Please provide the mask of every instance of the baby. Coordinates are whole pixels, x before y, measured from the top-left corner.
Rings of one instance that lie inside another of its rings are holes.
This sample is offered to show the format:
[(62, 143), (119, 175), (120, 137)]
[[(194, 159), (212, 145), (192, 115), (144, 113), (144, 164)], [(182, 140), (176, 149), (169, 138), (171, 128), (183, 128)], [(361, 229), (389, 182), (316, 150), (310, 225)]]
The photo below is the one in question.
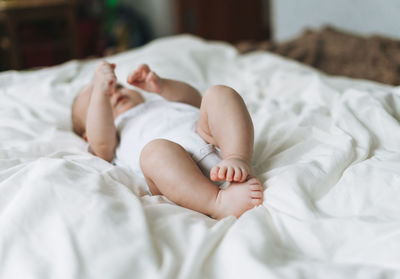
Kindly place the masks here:
[[(240, 95), (231, 88), (220, 85), (214, 86), (207, 90), (202, 97), (196, 89), (183, 82), (159, 77), (146, 65), (141, 65), (127, 77), (127, 82), (136, 87), (163, 97), (152, 101), (145, 101), (139, 92), (118, 84), (114, 71), (116, 65), (103, 62), (96, 69), (91, 83), (79, 92), (72, 106), (72, 118), (74, 131), (88, 142), (93, 153), (107, 161), (126, 167), (135, 172), (142, 171), (147, 183), (149, 194), (166, 196), (170, 200), (181, 206), (203, 213), (217, 220), (230, 215), (238, 217), (263, 201), (263, 189), (258, 179), (251, 176), (250, 166), (253, 149), (254, 134), (252, 120)], [(229, 182), (229, 187), (220, 188), (222, 182)]]

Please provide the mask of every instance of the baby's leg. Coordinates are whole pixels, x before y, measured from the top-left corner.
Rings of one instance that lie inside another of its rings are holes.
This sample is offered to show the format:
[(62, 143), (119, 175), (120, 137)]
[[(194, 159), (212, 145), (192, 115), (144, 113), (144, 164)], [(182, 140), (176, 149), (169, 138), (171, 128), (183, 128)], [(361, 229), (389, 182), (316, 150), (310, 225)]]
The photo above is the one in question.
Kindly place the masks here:
[(162, 139), (158, 139), (151, 142), (145, 146), (141, 154), (140, 161), (143, 172), (150, 189), (153, 194), (162, 194), (175, 203), (182, 206), (202, 213), (218, 219), (231, 215), (238, 217), (248, 210), (262, 203), (262, 187), (257, 179), (251, 179), (243, 183), (234, 183), (225, 190), (221, 190), (205, 177), (197, 165), (186, 151), (179, 145), (173, 142)]
[(240, 95), (234, 89), (224, 86), (219, 85), (212, 87), (205, 93), (201, 103), (199, 120), (197, 124), (197, 131), (202, 138), (206, 141), (217, 146), (221, 149), (223, 160), (216, 166), (211, 169), (210, 174), (210, 178), (215, 181), (222, 180), (238, 182), (242, 182), (246, 180), (250, 174), (250, 167), (253, 149), (254, 135), (253, 124), (251, 118), (244, 102)]

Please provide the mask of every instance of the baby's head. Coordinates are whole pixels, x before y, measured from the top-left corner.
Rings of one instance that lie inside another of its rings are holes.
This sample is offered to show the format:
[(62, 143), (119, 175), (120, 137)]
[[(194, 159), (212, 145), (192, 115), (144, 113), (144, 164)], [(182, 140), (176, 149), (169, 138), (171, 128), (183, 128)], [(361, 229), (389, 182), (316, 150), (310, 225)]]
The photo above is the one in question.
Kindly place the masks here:
[[(86, 86), (78, 93), (73, 102), (71, 110), (72, 123), (73, 127), (73, 131), (78, 135), (87, 140), (86, 135), (86, 120), (91, 97), (93, 93), (93, 84), (91, 84)], [(117, 84), (115, 91), (110, 97), (110, 103), (114, 119), (121, 114), (139, 104), (144, 102), (144, 98), (142, 96), (138, 91), (130, 89), (125, 87), (120, 84)]]

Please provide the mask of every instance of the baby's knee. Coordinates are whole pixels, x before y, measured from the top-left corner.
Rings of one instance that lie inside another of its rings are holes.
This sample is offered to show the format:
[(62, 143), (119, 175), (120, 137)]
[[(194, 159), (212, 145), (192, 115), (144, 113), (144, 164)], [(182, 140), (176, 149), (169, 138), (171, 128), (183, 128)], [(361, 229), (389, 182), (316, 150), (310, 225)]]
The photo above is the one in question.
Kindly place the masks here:
[(215, 85), (211, 87), (204, 93), (203, 99), (208, 99), (208, 101), (215, 102), (221, 99), (232, 98), (241, 98), (241, 97), (233, 88), (223, 85)]
[(169, 156), (173, 156), (177, 150), (183, 149), (181, 146), (171, 141), (164, 139), (155, 139), (146, 144), (142, 150), (140, 156), (140, 164), (143, 171), (149, 167), (153, 168), (164, 161), (163, 159)]
[(164, 150), (169, 145), (169, 141), (164, 139), (156, 139), (147, 143), (142, 150), (140, 155), (140, 159), (141, 163), (142, 161), (154, 159), (154, 157), (160, 157), (161, 153), (160, 151)]

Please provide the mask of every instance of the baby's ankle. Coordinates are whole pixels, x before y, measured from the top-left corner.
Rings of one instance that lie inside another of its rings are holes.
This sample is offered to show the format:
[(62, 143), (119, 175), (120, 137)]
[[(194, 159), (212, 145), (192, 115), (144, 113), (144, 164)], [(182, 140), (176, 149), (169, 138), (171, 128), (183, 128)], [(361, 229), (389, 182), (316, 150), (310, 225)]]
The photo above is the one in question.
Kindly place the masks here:
[(230, 154), (226, 156), (222, 159), (225, 160), (236, 160), (241, 161), (247, 164), (248, 165), (250, 165), (250, 162), (251, 160), (245, 156), (237, 154)]

